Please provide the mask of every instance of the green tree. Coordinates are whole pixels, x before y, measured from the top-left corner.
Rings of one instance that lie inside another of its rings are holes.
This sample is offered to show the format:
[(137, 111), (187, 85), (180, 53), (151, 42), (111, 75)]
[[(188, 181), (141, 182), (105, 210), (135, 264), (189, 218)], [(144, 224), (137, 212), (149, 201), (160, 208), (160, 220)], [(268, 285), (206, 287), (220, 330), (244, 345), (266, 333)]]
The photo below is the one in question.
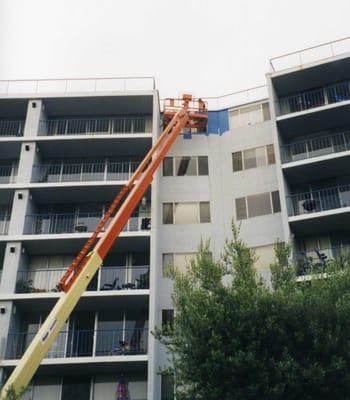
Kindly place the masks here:
[(290, 263), (290, 246), (278, 242), (275, 247), (276, 261), (271, 267), (272, 286), (257, 276), (254, 265), (256, 257), (240, 238), (238, 229), (233, 225), (233, 239), (227, 242), (221, 259), (215, 261), (211, 256), (209, 242), (201, 242), (195, 261), (191, 262), (186, 272), (182, 273), (175, 269), (171, 271), (174, 287), (172, 299), (176, 310), (173, 325), (156, 329), (155, 336), (166, 346), (169, 356), (170, 366), (161, 372), (174, 376), (176, 399), (265, 400), (314, 399), (350, 399), (350, 267), (346, 257), (326, 263), (322, 272), (311, 279), (302, 281), (296, 279), (295, 267)]

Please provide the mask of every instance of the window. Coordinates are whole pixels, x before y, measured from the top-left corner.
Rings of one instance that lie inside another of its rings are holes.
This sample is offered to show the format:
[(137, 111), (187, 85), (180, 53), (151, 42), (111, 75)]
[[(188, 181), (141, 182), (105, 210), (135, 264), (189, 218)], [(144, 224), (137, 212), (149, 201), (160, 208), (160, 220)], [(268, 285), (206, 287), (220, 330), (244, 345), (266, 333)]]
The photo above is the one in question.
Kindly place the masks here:
[(281, 211), (279, 193), (279, 191), (275, 191), (245, 197), (235, 199), (236, 211), (236, 216), (237, 220), (242, 220), (248, 218), (252, 218), (257, 216), (266, 215), (279, 212)]
[(175, 203), (175, 223), (178, 224), (192, 224), (197, 223), (198, 219), (197, 213), (198, 209), (198, 207), (197, 203)]
[(248, 211), (249, 217), (254, 217), (269, 214), (271, 214), (272, 211), (270, 197), (270, 193), (262, 193), (264, 194), (260, 194), (247, 197)]
[(173, 218), (173, 203), (163, 203), (163, 224), (172, 224), (174, 223)]
[(238, 198), (235, 200), (236, 204), (236, 214), (237, 220), (247, 219), (246, 198), (244, 197), (242, 198)]
[(173, 176), (173, 158), (171, 157), (166, 157), (163, 161), (163, 176)]
[(174, 398), (174, 380), (173, 375), (169, 374), (162, 374), (161, 377), (161, 400), (173, 400)]
[(211, 223), (210, 208), (210, 202), (182, 202), (180, 203), (163, 203), (163, 224), (186, 224), (207, 223)]
[(269, 165), (274, 164), (275, 164), (275, 159), (274, 148), (272, 144), (266, 146), (267, 151), (267, 155), (268, 163)]
[(230, 113), (231, 128), (237, 128), (247, 126), (262, 122), (271, 119), (270, 115), (269, 106), (267, 102), (265, 103), (251, 105), (232, 110)]
[(90, 393), (91, 377), (80, 377), (68, 376), (63, 378), (62, 393), (62, 400), (77, 400), (75, 399), (84, 400), (90, 400)]
[(272, 201), (273, 214), (281, 211), (280, 199), (279, 195), (279, 191), (275, 191), (271, 193)]
[(162, 266), (162, 271), (163, 277), (168, 277), (169, 272), (171, 268), (175, 267), (180, 271), (184, 272), (191, 261), (191, 260), (195, 258), (196, 254), (195, 252), (191, 253), (164, 253), (163, 255)]
[(162, 325), (163, 327), (168, 326), (166, 325), (172, 326), (174, 321), (174, 310), (172, 309), (163, 309), (162, 312)]
[(163, 162), (163, 176), (199, 176), (208, 175), (208, 156), (183, 156), (181, 157), (166, 157)]
[(232, 158), (233, 170), (234, 172), (258, 167), (273, 164), (275, 164), (275, 159), (274, 148), (272, 144), (270, 145), (264, 146), (237, 152), (232, 153)]

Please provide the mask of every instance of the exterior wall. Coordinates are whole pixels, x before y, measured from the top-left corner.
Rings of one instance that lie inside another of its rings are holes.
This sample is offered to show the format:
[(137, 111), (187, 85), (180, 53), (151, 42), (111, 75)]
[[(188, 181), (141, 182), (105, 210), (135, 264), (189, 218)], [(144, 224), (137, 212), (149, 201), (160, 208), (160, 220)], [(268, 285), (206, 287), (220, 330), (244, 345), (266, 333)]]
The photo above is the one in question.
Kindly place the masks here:
[[(232, 220), (239, 224), (235, 216), (235, 198), (248, 195), (278, 190), (277, 175), (277, 165), (269, 165), (237, 172), (233, 172), (232, 159), (232, 152), (273, 144), (273, 124), (271, 120), (253, 125), (229, 130), (220, 135), (193, 135), (191, 141), (180, 136), (168, 156), (208, 156), (209, 170), (209, 176), (177, 176), (166, 177), (162, 176), (162, 171), (158, 171), (156, 181), (159, 186), (157, 206), (153, 215), (152, 234), (156, 236), (155, 263), (156, 280), (155, 289), (151, 294), (151, 300), (154, 295), (154, 318), (155, 324), (161, 324), (161, 317), (162, 309), (172, 309), (171, 297), (172, 285), (170, 279), (162, 277), (162, 253), (191, 253), (196, 252), (201, 239), (210, 239), (212, 253), (216, 257), (220, 257), (226, 238), (231, 238), (231, 224)], [(248, 219), (241, 221), (241, 237), (253, 248), (257, 248), (257, 254), (260, 259), (257, 264), (257, 271), (268, 279), (270, 271), (266, 267), (273, 259), (273, 245), (277, 239), (283, 239), (283, 229), (281, 212)], [(211, 223), (168, 225), (162, 224), (162, 202), (185, 202), (187, 201), (210, 201)], [(167, 356), (162, 348), (156, 344), (154, 353), (151, 357), (154, 364), (154, 370), (167, 364)], [(153, 381), (154, 389), (150, 384), (148, 398), (160, 399), (160, 377), (155, 375)]]

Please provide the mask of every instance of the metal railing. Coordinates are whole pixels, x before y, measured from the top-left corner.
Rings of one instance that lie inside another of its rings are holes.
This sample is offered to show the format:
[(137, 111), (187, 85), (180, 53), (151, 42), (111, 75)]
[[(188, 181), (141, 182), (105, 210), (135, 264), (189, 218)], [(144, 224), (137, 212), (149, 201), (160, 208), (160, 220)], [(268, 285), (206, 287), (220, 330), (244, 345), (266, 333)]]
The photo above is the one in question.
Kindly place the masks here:
[(328, 261), (336, 259), (343, 258), (350, 261), (350, 245), (343, 245), (339, 246), (335, 246), (328, 248), (321, 249), (317, 249), (301, 252), (294, 252), (293, 257), (297, 270), (297, 276), (307, 275), (313, 273), (318, 273), (322, 272)]
[(102, 135), (140, 133), (152, 133), (152, 120), (151, 116), (121, 116), (122, 117), (88, 119), (86, 118), (53, 119), (40, 121), (39, 126), (39, 135), (45, 136), (68, 135)]
[[(87, 212), (83, 213), (62, 213), (34, 214), (26, 216), (24, 234), (50, 234), (73, 233), (81, 233), (94, 231), (98, 223), (103, 216), (102, 212)], [(145, 218), (135, 217), (130, 217), (127, 223), (123, 229), (123, 231), (132, 231), (147, 230), (150, 228), (144, 224)]]
[(215, 111), (234, 107), (243, 105), (249, 103), (260, 101), (268, 98), (268, 91), (266, 85), (260, 85), (254, 87), (233, 92), (224, 95), (218, 96), (205, 97), (201, 98), (207, 102), (208, 108), (211, 111)]
[(350, 51), (350, 37), (328, 42), (315, 46), (310, 47), (297, 51), (289, 53), (276, 57), (270, 59), (271, 68), (273, 72), (287, 69), (304, 65), (308, 63), (318, 61), (339, 55), (346, 53)]
[(0, 120), (0, 137), (5, 136), (23, 136), (24, 125), (24, 121), (18, 120)]
[(298, 112), (339, 102), (350, 100), (350, 81), (347, 81), (327, 86), (322, 88), (304, 91), (297, 94), (280, 98), (279, 101), (280, 115)]
[(350, 184), (347, 185), (345, 185), (328, 188), (317, 190), (313, 190), (309, 192), (290, 195), (292, 196), (287, 196), (288, 216), (293, 216), (318, 212), (350, 206)]
[[(147, 354), (148, 330), (143, 328), (134, 328), (132, 329), (100, 330), (77, 330), (61, 331), (45, 357), (48, 358), (94, 357), (105, 356), (117, 356)], [(37, 332), (16, 332), (8, 334), (5, 353), (5, 359), (20, 359), (35, 336)]]
[(28, 93), (29, 94), (62, 93), (84, 93), (91, 92), (96, 93), (100, 92), (125, 91), (155, 90), (155, 81), (154, 77), (109, 77), (107, 78), (80, 78), (58, 79), (40, 79), (4, 80), (0, 80), (0, 94), (7, 95)]
[(337, 134), (312, 138), (302, 141), (291, 143), (287, 145), (281, 146), (281, 157), (283, 163), (301, 160), (344, 151), (350, 150), (350, 131), (345, 131)]
[(0, 235), (7, 235), (8, 233), (9, 225), (10, 221), (10, 217), (12, 217), (8, 214), (0, 214)]
[(32, 182), (46, 183), (49, 182), (75, 182), (98, 181), (121, 180), (128, 180), (138, 167), (139, 162), (108, 162), (82, 163), (67, 163), (63, 162), (55, 164), (47, 164), (34, 166), (33, 171)]
[(14, 169), (13, 165), (0, 165), (0, 184), (4, 184), (13, 183), (16, 181), (15, 169)]
[[(100, 291), (121, 290), (130, 289), (134, 290), (145, 289), (149, 289), (149, 276), (150, 266), (125, 266), (111, 267), (107, 266), (99, 269), (87, 288), (88, 291)], [(48, 269), (30, 269), (17, 271), (16, 293), (36, 293), (59, 292), (58, 283), (63, 274), (67, 268), (50, 268)]]

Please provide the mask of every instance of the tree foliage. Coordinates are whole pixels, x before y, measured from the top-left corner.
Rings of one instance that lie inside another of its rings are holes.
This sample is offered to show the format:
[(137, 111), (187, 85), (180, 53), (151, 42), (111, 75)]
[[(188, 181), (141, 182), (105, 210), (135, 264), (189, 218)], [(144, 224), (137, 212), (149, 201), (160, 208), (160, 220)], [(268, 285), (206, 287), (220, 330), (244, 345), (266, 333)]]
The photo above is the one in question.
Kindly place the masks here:
[(208, 242), (201, 243), (195, 260), (191, 262), (185, 274), (173, 269), (170, 275), (174, 282), (173, 304), (176, 311), (173, 325), (156, 329), (155, 335), (168, 349), (170, 366), (162, 372), (173, 374), (177, 399), (261, 400), (318, 399), (350, 399), (350, 270), (347, 258), (330, 261), (325, 265), (322, 273), (301, 282), (296, 279), (296, 269), (290, 262), (290, 246), (278, 242), (275, 247), (276, 261), (271, 267), (272, 286), (256, 275), (254, 264), (256, 257), (239, 237), (239, 232), (233, 224), (233, 240), (227, 241), (221, 260), (214, 260), (211, 255)]

